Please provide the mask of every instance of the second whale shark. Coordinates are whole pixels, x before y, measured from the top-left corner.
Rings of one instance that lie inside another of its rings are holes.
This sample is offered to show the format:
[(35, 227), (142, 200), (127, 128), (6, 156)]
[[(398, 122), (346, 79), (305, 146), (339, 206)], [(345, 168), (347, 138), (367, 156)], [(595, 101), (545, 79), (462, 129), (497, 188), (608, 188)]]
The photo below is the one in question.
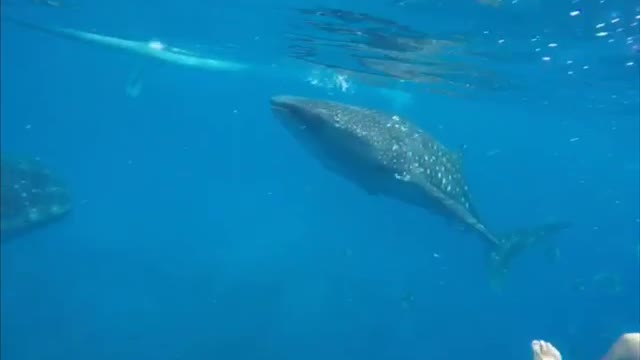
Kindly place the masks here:
[(484, 239), (489, 249), (489, 263), (491, 275), (495, 285), (500, 285), (512, 258), (530, 245), (567, 227), (567, 223), (554, 223), (506, 234), (496, 234), (488, 229), (473, 206), (463, 174), (460, 155), (448, 149), (430, 135), (407, 120), (375, 110), (329, 101), (285, 95), (271, 97), (271, 106), (274, 113), (288, 131), (329, 170), (356, 184), (370, 194), (388, 196), (455, 220)]

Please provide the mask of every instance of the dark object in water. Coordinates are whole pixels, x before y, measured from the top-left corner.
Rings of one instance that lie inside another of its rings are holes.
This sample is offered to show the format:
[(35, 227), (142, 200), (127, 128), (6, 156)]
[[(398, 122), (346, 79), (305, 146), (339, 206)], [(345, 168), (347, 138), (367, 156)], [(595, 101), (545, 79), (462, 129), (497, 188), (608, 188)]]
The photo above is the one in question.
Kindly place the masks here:
[(3, 236), (17, 234), (44, 225), (61, 218), (71, 210), (71, 197), (64, 183), (56, 177), (36, 159), (8, 157), (2, 155), (0, 167), (1, 174), (0, 179), (1, 188), (0, 199), (0, 231)]

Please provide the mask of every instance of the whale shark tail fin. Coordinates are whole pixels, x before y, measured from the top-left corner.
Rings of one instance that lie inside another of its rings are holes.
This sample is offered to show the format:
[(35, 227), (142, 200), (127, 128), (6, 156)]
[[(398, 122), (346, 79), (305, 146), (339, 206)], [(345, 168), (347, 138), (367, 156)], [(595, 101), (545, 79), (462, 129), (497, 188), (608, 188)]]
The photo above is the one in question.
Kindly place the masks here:
[(551, 223), (533, 228), (503, 234), (498, 236), (499, 244), (493, 247), (489, 259), (489, 269), (492, 283), (494, 287), (501, 288), (511, 263), (516, 256), (531, 246), (546, 240), (569, 227), (569, 223), (559, 222), (557, 223)]

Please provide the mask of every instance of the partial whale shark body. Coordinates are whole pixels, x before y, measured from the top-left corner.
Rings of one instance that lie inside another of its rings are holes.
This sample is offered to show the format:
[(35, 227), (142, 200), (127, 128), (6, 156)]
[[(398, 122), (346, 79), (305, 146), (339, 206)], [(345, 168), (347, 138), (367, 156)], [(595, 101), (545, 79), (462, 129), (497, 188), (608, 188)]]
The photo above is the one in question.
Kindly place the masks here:
[(449, 150), (427, 133), (406, 120), (374, 110), (323, 100), (290, 96), (276, 96), (271, 99), (272, 110), (287, 130), (329, 170), (356, 184), (370, 194), (388, 196), (455, 220), (474, 232), (484, 239), (490, 250), (489, 262), (492, 279), (499, 285), (506, 272), (511, 259), (522, 250), (538, 240), (554, 234), (567, 227), (564, 223), (547, 224), (536, 228), (503, 235), (494, 234), (486, 227), (473, 207), (463, 175), (460, 155)]
[(158, 41), (136, 41), (124, 39), (71, 29), (45, 27), (9, 17), (3, 16), (2, 20), (7, 20), (20, 26), (44, 33), (56, 36), (117, 49), (170, 63), (187, 67), (210, 71), (237, 71), (244, 70), (249, 67), (245, 64), (208, 57), (203, 57), (185, 50), (168, 46)]
[(37, 228), (59, 221), (71, 211), (73, 201), (69, 190), (65, 183), (54, 174), (39, 161), (30, 157), (7, 156), (3, 154), (0, 158), (0, 168), (2, 175), (0, 179), (0, 232), (2, 241), (8, 240)]

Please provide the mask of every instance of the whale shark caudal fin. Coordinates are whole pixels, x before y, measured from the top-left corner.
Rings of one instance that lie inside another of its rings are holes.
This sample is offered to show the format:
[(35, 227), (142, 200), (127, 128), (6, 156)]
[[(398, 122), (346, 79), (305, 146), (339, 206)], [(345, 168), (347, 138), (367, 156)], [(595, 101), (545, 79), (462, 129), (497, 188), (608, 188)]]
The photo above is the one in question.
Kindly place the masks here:
[(492, 284), (497, 287), (501, 287), (503, 283), (512, 261), (515, 257), (532, 245), (548, 240), (556, 234), (569, 227), (569, 223), (559, 222), (544, 225), (533, 228), (502, 234), (497, 237), (500, 242), (491, 249), (489, 260), (489, 269)]

